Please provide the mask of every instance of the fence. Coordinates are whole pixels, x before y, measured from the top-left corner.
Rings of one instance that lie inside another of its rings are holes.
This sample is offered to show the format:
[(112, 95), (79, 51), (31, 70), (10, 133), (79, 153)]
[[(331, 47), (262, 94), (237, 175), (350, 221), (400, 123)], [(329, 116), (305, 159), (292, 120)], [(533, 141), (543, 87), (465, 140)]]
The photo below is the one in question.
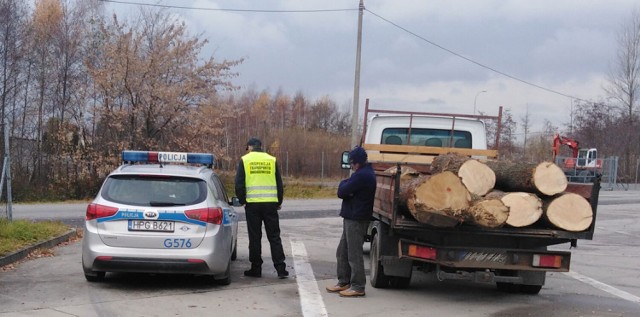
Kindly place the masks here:
[(607, 190), (622, 189), (627, 190), (629, 183), (620, 182), (620, 178), (618, 177), (619, 157), (614, 156), (603, 159), (597, 159), (602, 162), (600, 167), (585, 167), (585, 159), (580, 157), (577, 161), (573, 159), (572, 167), (568, 168), (566, 162), (572, 158), (564, 157), (557, 157), (555, 162), (558, 166), (562, 167), (566, 174), (569, 182), (584, 183), (594, 181), (595, 177), (600, 176), (602, 189)]

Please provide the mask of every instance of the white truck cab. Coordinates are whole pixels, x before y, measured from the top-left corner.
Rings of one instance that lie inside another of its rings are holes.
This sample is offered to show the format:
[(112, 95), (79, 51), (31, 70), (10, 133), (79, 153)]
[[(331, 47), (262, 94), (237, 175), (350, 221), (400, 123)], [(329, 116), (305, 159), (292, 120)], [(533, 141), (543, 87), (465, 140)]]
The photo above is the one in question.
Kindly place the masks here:
[[(411, 164), (430, 165), (434, 157), (451, 152), (457, 153), (479, 159), (497, 158), (497, 149), (488, 150), (487, 133), (483, 119), (496, 120), (500, 123), (502, 111), (501, 107), (498, 116), (490, 116), (400, 111), (396, 110), (369, 109), (367, 101), (364, 114), (365, 118), (363, 136), (360, 145), (366, 149), (369, 156), (369, 162), (375, 163), (396, 162)], [(350, 168), (348, 161), (348, 152), (344, 152), (342, 158), (342, 168), (346, 169)]]
[(366, 144), (383, 144), (424, 146), (458, 148), (479, 149), (483, 150), (487, 149), (487, 143), (485, 125), (481, 120), (438, 116), (383, 115), (375, 115), (369, 121), (364, 142)]

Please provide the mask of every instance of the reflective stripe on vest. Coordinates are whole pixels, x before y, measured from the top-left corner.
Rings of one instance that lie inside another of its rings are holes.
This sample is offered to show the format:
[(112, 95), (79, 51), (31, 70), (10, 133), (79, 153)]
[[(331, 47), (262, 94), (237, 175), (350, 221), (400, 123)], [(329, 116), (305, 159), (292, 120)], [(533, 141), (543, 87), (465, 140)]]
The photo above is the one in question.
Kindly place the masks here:
[(245, 183), (247, 192), (246, 201), (251, 203), (262, 202), (278, 202), (278, 196), (276, 179), (275, 175), (276, 163), (276, 158), (264, 152), (250, 152), (242, 157), (245, 173)]

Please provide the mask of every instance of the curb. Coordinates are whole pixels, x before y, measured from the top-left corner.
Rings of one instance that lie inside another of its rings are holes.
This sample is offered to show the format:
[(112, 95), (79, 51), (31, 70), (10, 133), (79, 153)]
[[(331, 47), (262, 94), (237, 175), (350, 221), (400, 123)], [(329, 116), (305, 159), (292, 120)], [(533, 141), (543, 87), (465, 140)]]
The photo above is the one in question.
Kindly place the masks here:
[(9, 254), (0, 258), (0, 267), (10, 264), (14, 263), (25, 258), (33, 251), (37, 249), (46, 248), (51, 248), (63, 242), (69, 241), (71, 237), (77, 235), (77, 229), (74, 228), (69, 230), (68, 232), (59, 236), (46, 241), (41, 242), (31, 246), (29, 246), (15, 252)]

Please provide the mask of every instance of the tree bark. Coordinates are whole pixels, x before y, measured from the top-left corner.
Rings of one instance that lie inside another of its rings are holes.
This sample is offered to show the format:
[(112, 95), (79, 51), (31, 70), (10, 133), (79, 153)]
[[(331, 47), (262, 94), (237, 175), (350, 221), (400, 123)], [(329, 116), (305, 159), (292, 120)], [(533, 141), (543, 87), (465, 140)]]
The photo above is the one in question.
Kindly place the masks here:
[(593, 214), (591, 206), (585, 198), (577, 194), (571, 193), (564, 193), (556, 197), (545, 199), (543, 204), (544, 216), (547, 221), (554, 226), (564, 230), (576, 232), (583, 231), (589, 228), (593, 220)]
[(433, 174), (439, 173), (445, 171), (450, 171), (457, 175), (461, 178), (462, 182), (471, 194), (479, 196), (484, 196), (494, 188), (496, 181), (496, 177), (494, 171), (485, 164), (466, 156), (454, 153), (450, 153), (435, 157), (431, 166), (431, 170)]
[(506, 221), (506, 224), (513, 227), (525, 227), (533, 224), (541, 218), (543, 212), (542, 209), (542, 200), (537, 196), (535, 194), (523, 192), (515, 192), (507, 193), (495, 190), (488, 194), (485, 198), (491, 198), (500, 199), (509, 209), (509, 215)]
[(544, 162), (536, 164), (524, 163), (517, 163), (502, 161), (487, 161), (486, 165), (492, 169), (495, 173), (496, 179), (496, 184), (495, 188), (507, 192), (517, 192), (522, 191), (532, 193), (539, 193), (546, 196), (552, 196), (563, 192), (567, 187), (567, 179), (563, 171), (558, 166), (551, 162)]
[(423, 175), (409, 182), (401, 184), (400, 193), (401, 206), (406, 207), (417, 221), (434, 226), (441, 227), (451, 227), (457, 225), (464, 217), (463, 213), (469, 206), (471, 195), (456, 175), (448, 171), (433, 175)]

